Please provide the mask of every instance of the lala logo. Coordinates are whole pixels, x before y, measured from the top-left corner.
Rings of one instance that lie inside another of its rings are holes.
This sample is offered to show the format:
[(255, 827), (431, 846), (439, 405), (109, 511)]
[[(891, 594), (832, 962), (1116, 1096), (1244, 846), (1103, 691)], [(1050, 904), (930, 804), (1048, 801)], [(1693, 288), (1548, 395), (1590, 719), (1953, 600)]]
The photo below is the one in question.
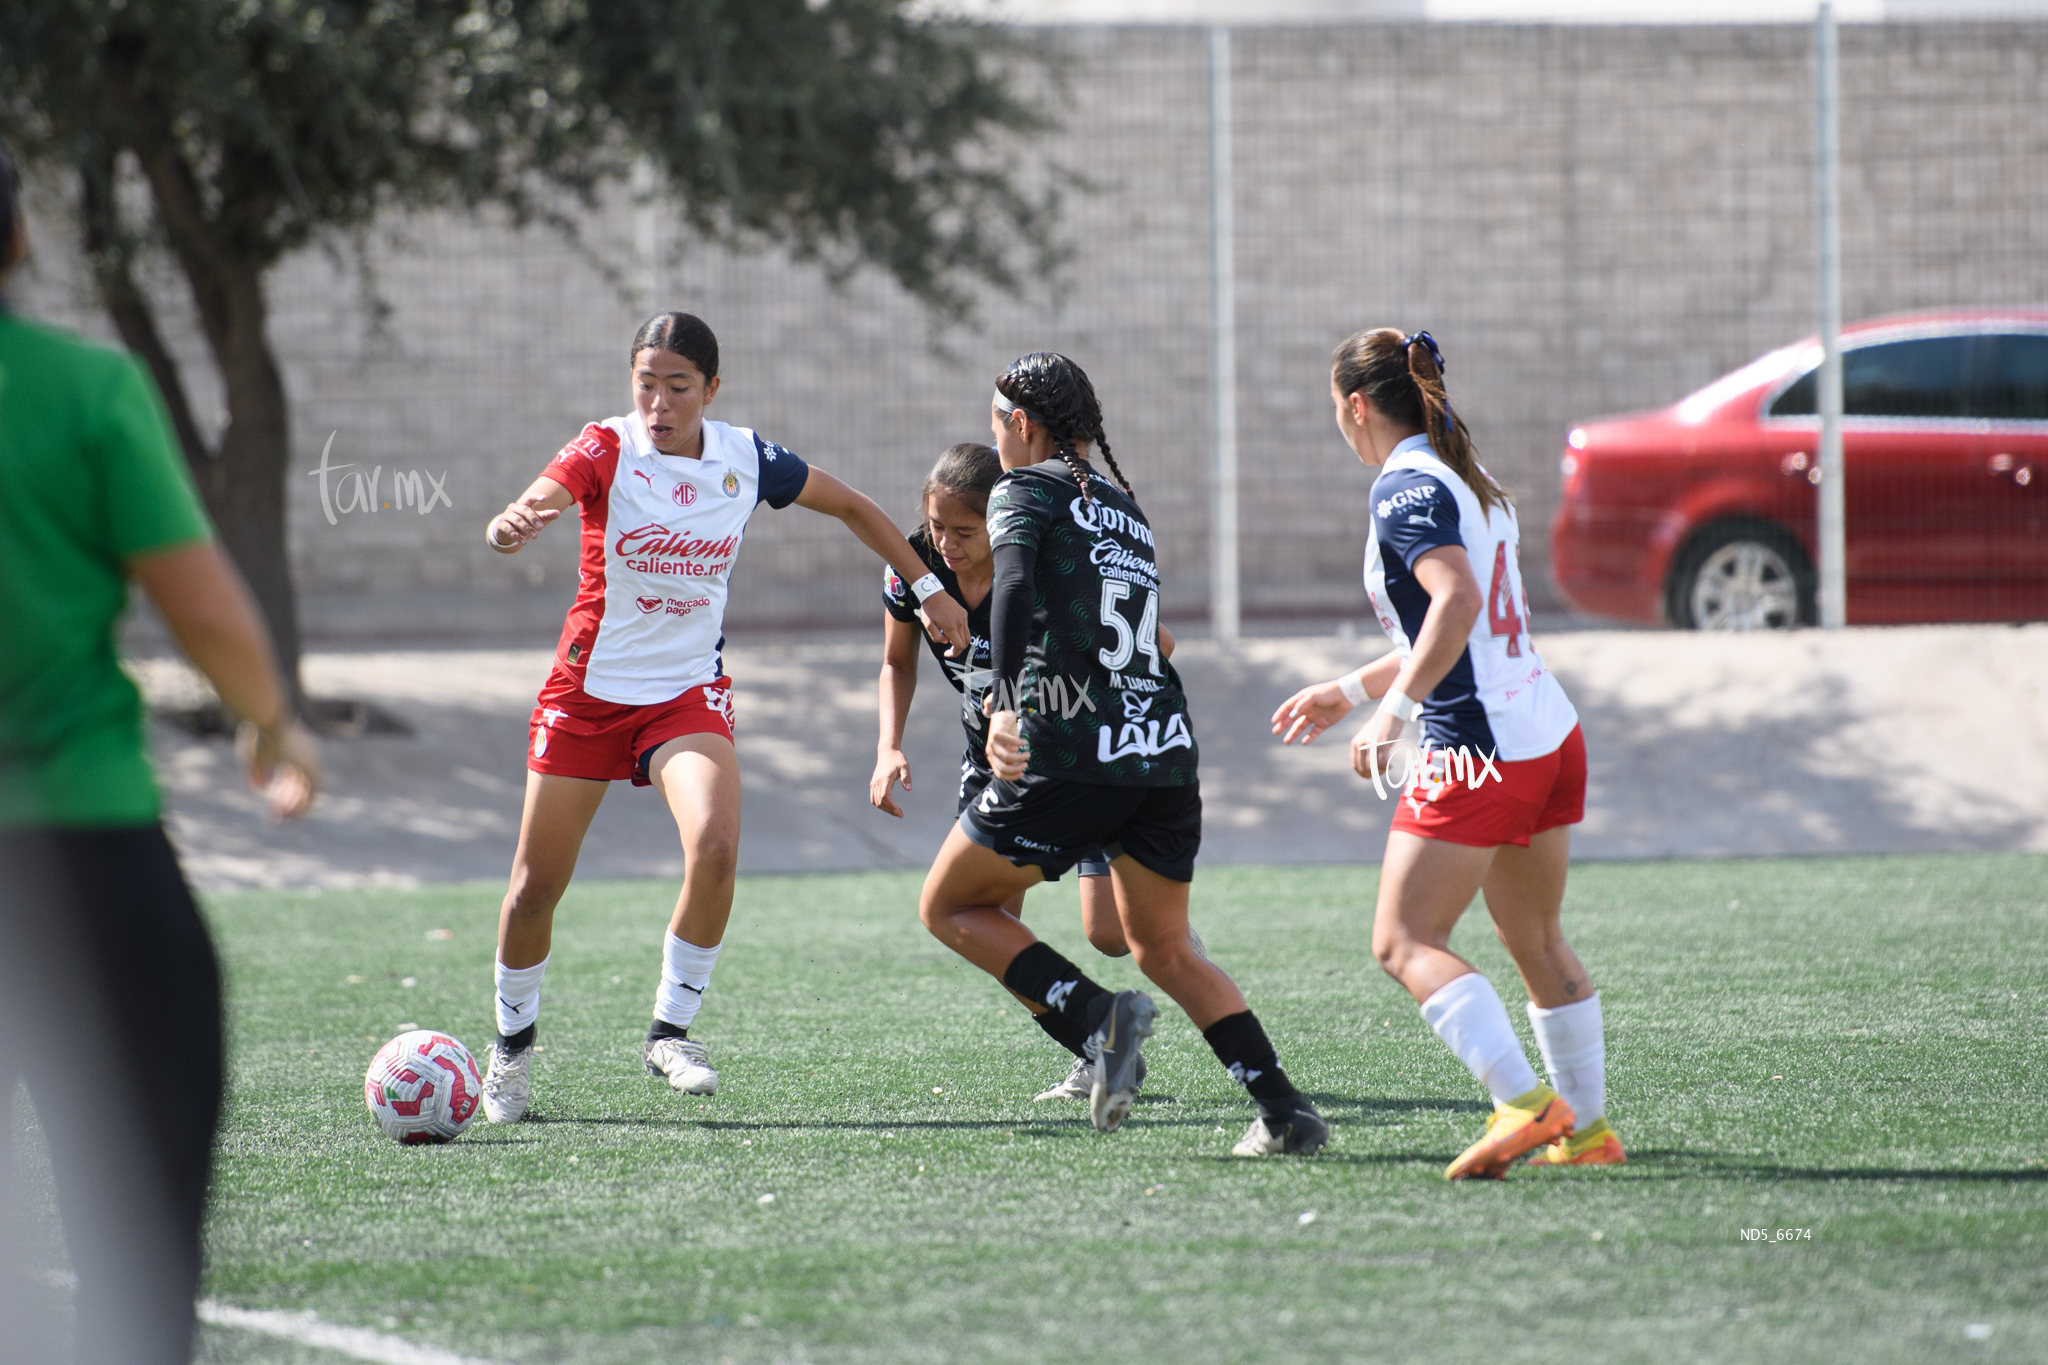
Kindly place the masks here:
[(679, 506), (686, 507), (694, 504), (697, 498), (697, 491), (693, 485), (687, 482), (678, 482), (672, 493), (672, 500)]
[(664, 604), (664, 598), (643, 596), (636, 598), (636, 603), (643, 614), (652, 613), (661, 610)]
[(725, 495), (729, 497), (736, 497), (740, 490), (740, 482), (735, 472), (728, 471), (724, 477), (722, 485)]

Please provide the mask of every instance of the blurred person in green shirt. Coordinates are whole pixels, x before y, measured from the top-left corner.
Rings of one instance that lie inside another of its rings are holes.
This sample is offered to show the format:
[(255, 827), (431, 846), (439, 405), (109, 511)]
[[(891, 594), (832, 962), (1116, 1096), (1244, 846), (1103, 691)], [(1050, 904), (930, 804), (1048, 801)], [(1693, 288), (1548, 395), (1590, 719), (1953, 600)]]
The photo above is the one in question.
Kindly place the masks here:
[[(73, 1356), (78, 1362), (186, 1362), (190, 1356), (205, 1197), (225, 1077), (220, 977), (211, 942), (160, 822), (161, 800), (148, 762), (142, 700), (117, 660), (114, 632), (132, 578), (154, 603), (181, 647), (239, 718), (241, 758), (275, 818), (304, 813), (319, 783), (318, 745), (295, 717), (248, 589), (215, 540), (150, 379), (134, 358), (14, 316), (0, 293), (0, 747), (0, 1096), (25, 1080), (47, 1142), (75, 1278)], [(0, 1359), (59, 1359), (61, 1305), (18, 1301), (35, 1282), (0, 1265)], [(13, 158), (0, 143), (0, 290), (29, 247)], [(7, 1245), (10, 1191), (0, 1187), (0, 1253)], [(10, 1169), (8, 1122), (0, 1121), (0, 1181)]]

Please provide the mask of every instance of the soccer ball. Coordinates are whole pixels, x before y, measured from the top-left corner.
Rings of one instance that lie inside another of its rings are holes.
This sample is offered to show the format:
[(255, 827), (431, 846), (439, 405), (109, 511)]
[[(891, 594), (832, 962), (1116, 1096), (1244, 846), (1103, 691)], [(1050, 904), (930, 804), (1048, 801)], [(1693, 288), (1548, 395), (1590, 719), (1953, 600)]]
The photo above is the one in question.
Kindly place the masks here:
[(372, 1116), (387, 1135), (403, 1144), (445, 1143), (460, 1135), (477, 1113), (484, 1087), (475, 1060), (463, 1044), (449, 1035), (430, 1030), (412, 1030), (389, 1041), (372, 1058), (365, 1079), (365, 1099)]

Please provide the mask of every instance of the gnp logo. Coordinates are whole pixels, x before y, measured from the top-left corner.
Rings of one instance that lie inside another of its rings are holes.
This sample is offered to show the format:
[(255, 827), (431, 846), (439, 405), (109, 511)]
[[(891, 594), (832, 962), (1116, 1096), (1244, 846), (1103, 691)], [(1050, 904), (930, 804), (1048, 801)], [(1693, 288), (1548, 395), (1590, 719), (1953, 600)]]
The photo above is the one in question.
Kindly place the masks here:
[(678, 506), (687, 507), (693, 504), (697, 499), (697, 491), (693, 485), (687, 482), (678, 482), (672, 493), (672, 499)]

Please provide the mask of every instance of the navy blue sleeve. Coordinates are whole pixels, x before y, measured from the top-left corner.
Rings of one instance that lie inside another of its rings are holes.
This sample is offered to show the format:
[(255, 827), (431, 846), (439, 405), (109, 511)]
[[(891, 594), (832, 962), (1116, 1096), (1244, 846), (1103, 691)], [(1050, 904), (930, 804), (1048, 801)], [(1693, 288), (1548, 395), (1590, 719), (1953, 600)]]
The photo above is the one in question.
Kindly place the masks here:
[(1404, 565), (1412, 570), (1415, 560), (1431, 549), (1447, 546), (1465, 547), (1459, 524), (1459, 505), (1450, 490), (1438, 478), (1416, 469), (1400, 469), (1381, 474), (1372, 489), (1376, 537), (1381, 547), (1398, 555)]
[(757, 432), (755, 439), (759, 461), (757, 502), (764, 502), (774, 509), (784, 509), (802, 493), (808, 478), (809, 466), (785, 448), (764, 439)]

